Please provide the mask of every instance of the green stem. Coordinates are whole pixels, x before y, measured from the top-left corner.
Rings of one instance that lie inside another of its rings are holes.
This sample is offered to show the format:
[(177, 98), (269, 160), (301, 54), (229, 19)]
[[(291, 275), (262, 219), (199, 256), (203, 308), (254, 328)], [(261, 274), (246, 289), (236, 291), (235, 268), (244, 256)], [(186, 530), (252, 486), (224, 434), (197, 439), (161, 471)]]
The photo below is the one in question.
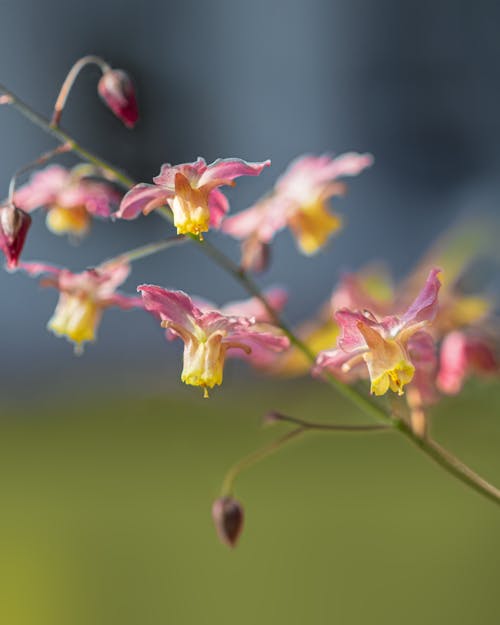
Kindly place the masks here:
[(415, 435), (408, 424), (403, 421), (398, 421), (395, 426), (415, 445), (430, 458), (449, 473), (478, 493), (484, 496), (495, 503), (500, 504), (500, 490), (488, 482), (448, 451), (431, 438), (420, 438)]
[(75, 63), (67, 74), (59, 93), (55, 104), (51, 122), (51, 127), (58, 127), (60, 122), (65, 105), (70, 92), (80, 72), (86, 65), (93, 64), (98, 66), (103, 74), (112, 69), (102, 58), (94, 55), (88, 55), (75, 62)]
[(112, 258), (105, 261), (103, 264), (118, 262), (130, 262), (147, 257), (163, 250), (185, 242), (189, 239), (183, 236), (173, 236), (162, 240), (141, 246)]
[(70, 144), (71, 150), (85, 160), (91, 163), (101, 170), (111, 179), (128, 189), (134, 185), (135, 181), (120, 171), (79, 144), (68, 134), (59, 128), (51, 126), (49, 120), (36, 112), (13, 93), (0, 83), (0, 92), (9, 97), (8, 105), (12, 106), (19, 111), (22, 115), (58, 141), (63, 144)]
[(303, 427), (299, 427), (278, 438), (265, 447), (261, 448), (245, 457), (232, 466), (226, 474), (223, 481), (221, 489), (221, 497), (226, 497), (231, 495), (234, 482), (236, 478), (243, 470), (248, 468), (276, 452), (292, 440), (303, 434), (307, 430)]
[[(393, 419), (379, 406), (353, 388), (339, 381), (329, 373), (325, 373), (325, 379), (336, 391), (375, 419), (390, 424), (397, 424), (399, 430), (426, 454), (452, 475), (475, 490), (500, 505), (500, 491), (479, 476), (432, 440), (419, 438), (404, 421)], [(3, 103), (12, 106), (28, 119), (62, 144), (68, 144), (73, 152), (103, 171), (106, 176), (128, 189), (135, 185), (134, 180), (77, 143), (71, 136), (57, 127), (51, 126), (49, 120), (37, 113), (0, 83), (0, 92), (4, 94)], [(301, 339), (297, 337), (269, 304), (254, 281), (246, 274), (229, 258), (207, 241), (200, 241), (196, 236), (191, 238), (207, 256), (211, 257), (216, 263), (229, 273), (252, 295), (260, 300), (275, 322), (295, 346), (314, 364), (316, 356)], [(301, 427), (292, 431), (277, 444), (277, 449), (288, 440), (301, 433), (305, 430)], [(171, 222), (172, 218), (167, 208), (159, 213)]]

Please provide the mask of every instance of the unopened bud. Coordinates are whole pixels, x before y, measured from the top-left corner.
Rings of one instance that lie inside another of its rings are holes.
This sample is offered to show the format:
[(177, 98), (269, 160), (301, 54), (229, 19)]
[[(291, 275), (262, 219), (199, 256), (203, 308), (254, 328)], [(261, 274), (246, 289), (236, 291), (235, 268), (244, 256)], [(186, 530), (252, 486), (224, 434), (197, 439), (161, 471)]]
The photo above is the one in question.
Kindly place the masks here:
[(231, 548), (235, 547), (243, 527), (244, 517), (243, 508), (239, 502), (230, 497), (222, 497), (214, 501), (212, 508), (212, 515), (217, 533), (221, 541)]
[(4, 253), (7, 260), (7, 266), (11, 269), (16, 267), (24, 245), (27, 233), (32, 221), (30, 215), (12, 205), (4, 205), (0, 207), (0, 247)]
[(106, 104), (111, 110), (127, 127), (132, 128), (136, 123), (138, 119), (138, 110), (134, 87), (130, 78), (123, 70), (109, 69), (102, 76), (98, 84), (98, 93)]

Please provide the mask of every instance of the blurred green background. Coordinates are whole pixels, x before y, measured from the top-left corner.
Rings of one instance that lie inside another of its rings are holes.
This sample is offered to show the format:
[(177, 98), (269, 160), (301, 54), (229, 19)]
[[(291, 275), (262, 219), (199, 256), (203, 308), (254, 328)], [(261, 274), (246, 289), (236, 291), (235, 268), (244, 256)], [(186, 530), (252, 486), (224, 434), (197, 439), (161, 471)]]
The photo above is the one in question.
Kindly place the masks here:
[[(194, 389), (177, 387), (166, 395), (157, 379), (141, 397), (82, 388), (72, 393), (4, 407), (0, 428), (1, 513), (0, 518), (0, 623), (7, 625), (84, 625), (303, 624), (498, 624), (499, 536), (500, 510), (450, 477), (395, 433), (309, 435), (240, 476), (235, 492), (246, 508), (246, 525), (237, 550), (231, 551), (217, 542), (209, 511), (226, 469), (238, 458), (286, 430), (282, 424), (261, 429), (260, 418), (271, 407), (303, 418), (348, 421), (365, 420), (318, 382), (265, 382), (240, 389), (229, 376), (227, 385), (205, 402)], [(437, 439), (494, 482), (500, 483), (500, 385), (471, 385), (460, 398), (446, 400), (434, 412), (434, 432)]]

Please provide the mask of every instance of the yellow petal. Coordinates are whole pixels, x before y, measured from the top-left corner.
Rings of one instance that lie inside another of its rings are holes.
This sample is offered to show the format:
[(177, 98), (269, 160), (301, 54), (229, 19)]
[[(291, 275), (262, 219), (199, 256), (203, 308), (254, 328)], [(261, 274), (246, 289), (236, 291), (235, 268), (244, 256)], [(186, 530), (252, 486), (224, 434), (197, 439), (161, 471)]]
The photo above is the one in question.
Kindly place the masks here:
[(326, 204), (322, 201), (316, 201), (312, 203), (299, 208), (290, 219), (290, 226), (295, 236), (300, 249), (305, 255), (311, 255), (317, 252), (327, 241), (331, 235), (341, 227), (341, 221), (340, 217), (329, 212)]
[(46, 224), (49, 230), (58, 235), (67, 234), (73, 234), (79, 236), (83, 236), (89, 229), (91, 219), (85, 207), (81, 206), (73, 208), (66, 208), (58, 206), (54, 206), (48, 211), (46, 219)]
[(59, 336), (65, 336), (75, 343), (79, 344), (86, 341), (93, 341), (95, 338), (96, 327), (100, 316), (100, 309), (92, 299), (88, 298), (83, 298), (65, 293), (62, 293), (55, 311), (48, 324), (49, 329)]

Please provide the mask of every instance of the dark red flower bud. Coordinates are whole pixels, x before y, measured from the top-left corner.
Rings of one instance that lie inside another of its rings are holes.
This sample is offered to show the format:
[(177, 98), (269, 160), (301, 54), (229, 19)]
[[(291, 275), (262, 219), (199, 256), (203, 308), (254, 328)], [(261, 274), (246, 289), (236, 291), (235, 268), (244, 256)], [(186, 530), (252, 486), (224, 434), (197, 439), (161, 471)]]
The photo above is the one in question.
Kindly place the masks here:
[(127, 127), (132, 128), (136, 123), (138, 119), (138, 110), (134, 87), (132, 82), (128, 75), (122, 70), (110, 69), (102, 75), (98, 85), (98, 93), (106, 104), (111, 110)]
[(243, 508), (239, 502), (230, 497), (223, 497), (214, 501), (212, 508), (212, 515), (217, 532), (221, 542), (232, 548), (235, 547), (243, 527), (244, 515)]
[(6, 256), (8, 269), (11, 269), (16, 267), (24, 245), (27, 233), (32, 221), (30, 215), (12, 205), (4, 205), (0, 207), (0, 247)]

